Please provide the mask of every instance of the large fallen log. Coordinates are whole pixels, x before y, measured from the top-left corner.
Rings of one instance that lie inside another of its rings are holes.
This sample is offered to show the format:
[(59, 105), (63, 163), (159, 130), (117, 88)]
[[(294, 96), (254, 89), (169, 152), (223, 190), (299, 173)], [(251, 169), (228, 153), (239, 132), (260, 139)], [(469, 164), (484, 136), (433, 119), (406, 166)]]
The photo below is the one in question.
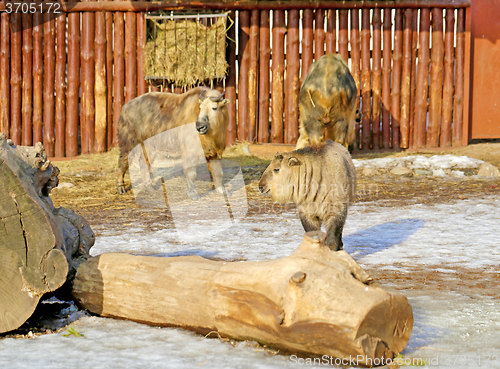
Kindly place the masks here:
[(43, 146), (39, 143), (33, 147), (13, 145), (12, 141), (6, 139), (6, 135), (0, 132), (0, 333), (18, 328), (30, 317), (43, 294), (54, 291), (65, 283), (68, 276), (74, 275), (77, 265), (88, 258), (88, 252), (94, 241), (93, 233), (85, 220), (70, 210), (63, 208), (55, 209), (49, 196), (51, 189), (57, 186), (59, 170), (48, 161)]
[(412, 310), (405, 297), (387, 292), (378, 286), (345, 251), (332, 252), (322, 241), (324, 232), (309, 232), (293, 255), (277, 260), (250, 262), (234, 262), (212, 261), (195, 256), (164, 258), (112, 253), (94, 257), (79, 266), (73, 285), (73, 295), (79, 305), (101, 316), (127, 319), (159, 326), (179, 326), (204, 334), (217, 331), (220, 336), (243, 340), (252, 340), (287, 351), (311, 355), (327, 355), (337, 358), (356, 358), (358, 365), (372, 365), (374, 360), (391, 359), (405, 348), (411, 333), (413, 324)]

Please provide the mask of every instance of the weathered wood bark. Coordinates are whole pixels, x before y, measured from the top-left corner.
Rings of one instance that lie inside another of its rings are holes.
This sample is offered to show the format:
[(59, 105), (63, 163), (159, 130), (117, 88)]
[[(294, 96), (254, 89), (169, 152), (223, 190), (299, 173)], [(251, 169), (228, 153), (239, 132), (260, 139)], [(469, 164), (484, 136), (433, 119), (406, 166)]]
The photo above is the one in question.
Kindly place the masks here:
[(18, 328), (30, 317), (42, 295), (55, 290), (65, 284), (67, 276), (73, 276), (79, 263), (88, 258), (88, 251), (93, 244), (94, 237), (86, 221), (72, 211), (64, 208), (54, 209), (49, 196), (51, 189), (57, 186), (59, 170), (51, 164), (41, 143), (37, 143), (35, 147), (25, 146), (14, 146), (12, 141), (7, 140), (5, 133), (0, 133), (0, 199), (0, 333)]
[(361, 357), (359, 364), (367, 364), (367, 360), (377, 358), (391, 358), (403, 350), (410, 336), (413, 323), (412, 310), (405, 297), (388, 293), (378, 286), (345, 251), (333, 252), (320, 241), (326, 235), (320, 231), (306, 234), (303, 242), (293, 254), (282, 259), (265, 261), (236, 263), (207, 260), (197, 256), (165, 258), (135, 256), (124, 254), (105, 254), (91, 259), (79, 267), (73, 285), (73, 295), (81, 306), (101, 316), (123, 318), (154, 325), (184, 327), (204, 334), (214, 331), (225, 337), (244, 340), (252, 339), (264, 344), (289, 351), (333, 356), (338, 358)]

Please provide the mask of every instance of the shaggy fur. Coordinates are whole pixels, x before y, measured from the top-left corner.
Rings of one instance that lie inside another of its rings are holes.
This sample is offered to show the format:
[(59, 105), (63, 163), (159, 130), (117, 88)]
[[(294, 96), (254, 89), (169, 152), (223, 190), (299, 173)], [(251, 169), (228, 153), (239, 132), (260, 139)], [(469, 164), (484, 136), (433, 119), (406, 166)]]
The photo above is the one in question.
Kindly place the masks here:
[(316, 144), (327, 139), (337, 142), (352, 150), (355, 138), (356, 110), (355, 106), (357, 95), (356, 85), (347, 65), (339, 54), (326, 54), (312, 64), (300, 90), (299, 101), (300, 120), (299, 129), (300, 136), (298, 140), (296, 148), (299, 149), (310, 144)]
[(281, 203), (293, 202), (297, 204), (300, 219), (306, 232), (320, 230), (321, 224), (325, 225), (327, 234), (325, 242), (331, 249), (336, 251), (343, 248), (342, 233), (346, 218), (349, 204), (353, 202), (356, 188), (356, 172), (349, 153), (346, 148), (336, 142), (328, 141), (280, 155), (278, 153), (263, 174), (258, 186), (262, 193), (270, 193), (274, 201)]
[[(195, 122), (195, 120), (204, 154), (207, 160), (220, 158), (225, 148), (226, 133), (229, 120), (227, 108), (228, 98), (215, 102), (208, 98), (219, 96), (219, 92), (202, 87), (197, 87), (181, 95), (168, 93), (153, 92), (142, 95), (126, 103), (122, 108), (118, 124), (118, 137), (120, 150), (119, 161), (119, 173), (117, 181), (117, 186), (120, 193), (125, 193), (124, 176), (128, 168), (128, 155), (132, 149), (146, 140), (167, 130)], [(197, 197), (193, 182), (196, 175), (196, 169), (192, 167), (192, 153), (194, 149), (189, 146), (189, 137), (174, 137), (176, 142), (170, 142), (168, 146), (175, 149), (169, 155), (183, 157), (183, 166), (188, 182), (188, 196)], [(222, 185), (222, 168), (219, 160), (213, 160), (210, 166), (216, 188), (221, 193)], [(200, 100), (200, 94), (206, 90), (206, 98)], [(186, 135), (187, 130), (181, 130), (182, 134)], [(199, 127), (206, 127), (202, 131)]]

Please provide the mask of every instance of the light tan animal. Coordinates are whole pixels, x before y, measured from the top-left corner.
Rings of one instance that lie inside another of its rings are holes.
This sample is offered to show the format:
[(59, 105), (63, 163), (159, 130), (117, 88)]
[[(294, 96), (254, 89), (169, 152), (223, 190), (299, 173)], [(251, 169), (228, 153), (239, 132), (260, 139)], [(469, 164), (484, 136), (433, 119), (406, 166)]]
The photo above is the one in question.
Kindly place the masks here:
[(281, 203), (293, 202), (297, 204), (300, 219), (306, 232), (320, 230), (323, 223), (327, 234), (325, 242), (332, 250), (337, 251), (343, 249), (342, 233), (346, 218), (349, 205), (353, 202), (356, 188), (356, 172), (348, 150), (341, 144), (328, 140), (325, 142), (310, 146), (287, 153), (281, 155), (277, 154), (263, 174), (259, 184), (259, 190), (263, 193), (270, 193), (274, 201)]

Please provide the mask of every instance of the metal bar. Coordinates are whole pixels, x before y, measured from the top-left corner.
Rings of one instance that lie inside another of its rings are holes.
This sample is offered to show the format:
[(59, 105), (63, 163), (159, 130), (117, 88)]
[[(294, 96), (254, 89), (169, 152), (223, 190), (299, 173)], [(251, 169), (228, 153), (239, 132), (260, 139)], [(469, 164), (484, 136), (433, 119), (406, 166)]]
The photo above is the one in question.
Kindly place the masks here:
[(284, 59), (284, 40), (286, 31), (285, 24), (285, 15), (284, 11), (278, 10), (273, 10), (272, 48), (272, 81), (271, 104), (272, 108), (271, 139), (271, 143), (284, 143), (284, 137), (283, 114), (284, 112), (284, 68), (285, 64)]
[(299, 10), (288, 10), (287, 37), (286, 71), (285, 106), (285, 143), (291, 144), (295, 144), (298, 138), (298, 123), (299, 113), (298, 109), (299, 103), (300, 78), (299, 71), (300, 66), (299, 45)]
[(43, 142), (44, 148), (48, 156), (54, 156), (55, 151), (54, 148), (55, 139), (54, 122), (54, 98), (55, 76), (55, 22), (54, 15), (49, 13), (45, 13), (43, 18), (44, 22), (44, 67), (44, 82), (43, 105)]
[(57, 47), (56, 56), (55, 85), (55, 95), (56, 99), (55, 106), (55, 132), (56, 137), (55, 146), (55, 156), (60, 157), (65, 156), (65, 142), (66, 120), (66, 39), (66, 14), (60, 14), (56, 20), (56, 43)]
[[(296, 10), (305, 9), (353, 9), (396, 8), (432, 8), (436, 7), (446, 9), (451, 8), (453, 9), (470, 7), (470, 0), (434, 0), (430, 1), (420, 0), (404, 0), (372, 1), (366, 0), (350, 1), (336, 0), (338, 1), (324, 0), (311, 1), (303, 0), (283, 0), (273, 1), (269, 0), (265, 1), (251, 0), (240, 1), (232, 3), (223, 2), (219, 0), (207, 0), (201, 1), (197, 0), (195, 1), (173, 1), (155, 2), (139, 1), (99, 2), (95, 1), (89, 2), (62, 2), (60, 10), (66, 12), (85, 12), (108, 11), (131, 12), (142, 12), (164, 10), (172, 10), (177, 11), (187, 9), (246, 10), (285, 10), (292, 9)], [(41, 4), (43, 12), (49, 11), (49, 4)], [(5, 2), (0, 3), (0, 11), (6, 11)], [(40, 2), (37, 2), (37, 8), (40, 8)]]
[(431, 66), (430, 75), (429, 98), (429, 118), (427, 132), (427, 147), (438, 147), (440, 142), (441, 120), (442, 107), (443, 73), (444, 45), (443, 44), (443, 10), (435, 8), (432, 11), (432, 43)]
[(12, 13), (10, 17), (11, 29), (11, 33), (10, 37), (11, 43), (11, 82), (11, 114), (10, 137), (14, 142), (17, 145), (21, 144), (22, 138), (22, 117), (21, 113), (22, 105), (22, 13)]
[(392, 82), (391, 105), (391, 130), (392, 138), (391, 147), (395, 149), (399, 148), (400, 140), (400, 110), (401, 88), (402, 63), (403, 43), (402, 35), (403, 31), (403, 15), (401, 9), (396, 9), (395, 14), (394, 48), (393, 55), (393, 69)]
[(454, 10), (447, 10), (445, 21), (446, 25), (445, 34), (444, 57), (444, 69), (442, 117), (440, 143), (440, 147), (450, 147), (452, 144), (452, 127), (453, 105), (453, 98), (454, 88), (453, 84), (454, 74), (454, 56), (455, 22)]
[(67, 84), (67, 111), (66, 115), (67, 119), (66, 126), (66, 156), (78, 156), (78, 139), (79, 117), (79, 99), (80, 77), (80, 13), (70, 13), (68, 16), (68, 61)]
[(392, 9), (384, 9), (383, 34), (383, 48), (382, 85), (382, 144), (381, 148), (387, 149), (390, 148), (390, 130), (391, 108), (391, 69), (392, 62), (391, 58), (392, 50)]
[[(381, 68), (382, 55), (381, 34), (381, 29), (382, 25), (381, 20), (381, 9), (374, 9), (373, 12), (372, 26), (373, 30), (373, 39), (372, 62), (373, 67), (372, 72), (372, 128), (373, 136), (372, 141), (373, 149), (379, 149), (381, 145), (381, 134), (380, 130), (381, 110), (382, 73)], [(386, 48), (386, 45), (384, 45), (384, 52)]]
[(260, 48), (260, 52), (259, 91), (259, 105), (258, 109), (259, 113), (258, 134), (258, 141), (261, 143), (269, 143), (269, 110), (270, 78), (270, 31), (269, 10), (264, 10), (260, 12), (260, 38), (259, 42)]

